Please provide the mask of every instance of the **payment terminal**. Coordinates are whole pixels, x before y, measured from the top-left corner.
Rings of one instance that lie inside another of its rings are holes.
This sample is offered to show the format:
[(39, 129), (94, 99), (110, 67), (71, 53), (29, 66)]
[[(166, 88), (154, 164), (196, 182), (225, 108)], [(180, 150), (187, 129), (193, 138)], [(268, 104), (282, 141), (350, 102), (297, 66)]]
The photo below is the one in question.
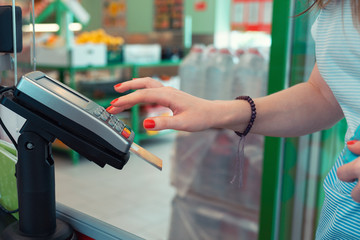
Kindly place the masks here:
[[(121, 169), (129, 158), (128, 152), (134, 139), (134, 135), (133, 131), (114, 115), (110, 114), (102, 107), (84, 96), (58, 81), (53, 79), (41, 72), (36, 71), (24, 75), (19, 82), (14, 92), (14, 96), (17, 102), (39, 115), (45, 118), (69, 132), (74, 133), (77, 137), (85, 139), (95, 147), (102, 151), (106, 152), (110, 155), (117, 156), (117, 159), (110, 159), (107, 163), (116, 168)], [(87, 156), (88, 149), (73, 149), (93, 161), (92, 156)], [(99, 163), (99, 159), (100, 155), (94, 162)], [(70, 143), (72, 148), (77, 146)]]
[[(17, 85), (13, 93), (15, 101), (34, 113), (61, 128), (69, 133), (66, 137), (56, 136), (71, 148), (75, 150), (81, 154), (102, 167), (106, 164), (108, 164), (120, 170), (125, 165), (129, 158), (129, 150), (158, 169), (162, 170), (162, 160), (134, 143), (134, 132), (125, 124), (114, 115), (109, 113), (101, 106), (62, 83), (53, 79), (41, 72), (36, 71), (27, 74), (23, 76)], [(81, 146), (80, 142), (75, 140), (80, 138), (87, 144), (92, 145), (91, 149), (85, 146)], [(73, 135), (70, 140), (68, 135)]]

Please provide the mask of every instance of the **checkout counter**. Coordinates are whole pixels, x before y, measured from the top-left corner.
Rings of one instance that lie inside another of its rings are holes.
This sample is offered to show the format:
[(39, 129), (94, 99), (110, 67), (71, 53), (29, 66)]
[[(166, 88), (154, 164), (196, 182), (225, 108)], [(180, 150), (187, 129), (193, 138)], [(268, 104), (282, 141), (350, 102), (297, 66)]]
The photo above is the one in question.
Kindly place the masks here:
[[(56, 214), (57, 218), (67, 223), (72, 226), (76, 233), (78, 240), (106, 239), (113, 240), (141, 240), (142, 238), (120, 229), (76, 210), (59, 203), (56, 203)], [(16, 222), (18, 220), (11, 215), (7, 214), (0, 210), (0, 232), (2, 232), (10, 225)]]

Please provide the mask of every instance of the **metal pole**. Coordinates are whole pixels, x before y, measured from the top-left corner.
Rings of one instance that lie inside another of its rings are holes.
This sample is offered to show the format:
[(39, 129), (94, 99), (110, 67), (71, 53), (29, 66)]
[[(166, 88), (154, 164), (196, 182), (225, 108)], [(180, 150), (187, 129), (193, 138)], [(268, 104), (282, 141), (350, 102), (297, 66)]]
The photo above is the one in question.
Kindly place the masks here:
[(32, 17), (33, 33), (33, 47), (32, 45), (33, 49), (33, 63), (34, 71), (36, 71), (36, 51), (35, 44), (36, 46), (35, 41), (35, 14), (34, 10), (35, 6), (34, 0), (32, 0)]
[(12, 0), (12, 13), (13, 31), (13, 40), (14, 58), (13, 60), (14, 64), (14, 82), (16, 86), (17, 84), (17, 47), (16, 30), (16, 17), (15, 4), (15, 0)]

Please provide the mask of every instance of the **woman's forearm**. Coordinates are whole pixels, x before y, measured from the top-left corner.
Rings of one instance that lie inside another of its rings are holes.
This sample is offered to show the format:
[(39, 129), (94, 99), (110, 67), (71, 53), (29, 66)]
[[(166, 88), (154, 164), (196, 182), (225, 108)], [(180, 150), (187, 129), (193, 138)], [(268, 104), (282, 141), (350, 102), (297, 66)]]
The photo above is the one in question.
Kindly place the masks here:
[[(294, 86), (290, 88), (262, 98), (254, 99), (256, 106), (257, 116), (251, 132), (269, 136), (277, 136), (286, 137), (299, 136), (307, 134), (330, 127), (343, 117), (343, 113), (331, 91), (319, 73), (316, 64), (308, 82), (302, 83)], [(249, 104), (245, 101), (234, 100), (229, 102), (219, 101), (213, 104), (217, 105), (218, 112), (217, 116), (227, 116), (214, 123), (215, 127), (223, 127), (232, 129), (240, 132), (245, 129), (251, 116)]]
[[(187, 131), (199, 131), (211, 128), (226, 128), (242, 132), (246, 129), (251, 115), (251, 109), (249, 103), (243, 100), (221, 101), (211, 101), (195, 97), (171, 87), (163, 87), (162, 84), (150, 78), (141, 78), (119, 84), (115, 86), (115, 90), (119, 92), (125, 92), (132, 89), (136, 91), (113, 100), (111, 106), (107, 109), (110, 113), (115, 114), (133, 106), (139, 103), (156, 103), (171, 109), (173, 113), (172, 117), (159, 116), (145, 119), (144, 124), (145, 128), (154, 130), (171, 129)], [(257, 116), (251, 132), (271, 136), (299, 136), (319, 130), (327, 128), (331, 126), (343, 117), (343, 113), (332, 92), (324, 81), (315, 65), (314, 69), (308, 82), (300, 84), (279, 92), (262, 98), (254, 99), (257, 111)]]

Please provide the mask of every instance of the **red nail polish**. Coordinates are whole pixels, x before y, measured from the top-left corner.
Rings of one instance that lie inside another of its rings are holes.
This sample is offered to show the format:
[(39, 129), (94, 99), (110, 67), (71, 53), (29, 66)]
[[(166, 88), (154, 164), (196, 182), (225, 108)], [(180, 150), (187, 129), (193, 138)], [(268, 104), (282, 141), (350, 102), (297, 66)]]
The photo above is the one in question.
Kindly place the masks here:
[(356, 143), (358, 141), (356, 140), (350, 140), (352, 141), (348, 141), (347, 144), (348, 145), (352, 145)]
[(143, 125), (144, 123), (144, 127), (147, 129), (151, 129), (155, 127), (155, 121), (151, 119), (145, 119)]
[(106, 110), (107, 112), (111, 111), (111, 110), (113, 107), (114, 106), (109, 106)]
[(115, 99), (111, 101), (110, 104), (113, 104), (117, 102), (118, 100), (119, 99)]
[(114, 86), (115, 88), (120, 87), (122, 83), (119, 83)]

